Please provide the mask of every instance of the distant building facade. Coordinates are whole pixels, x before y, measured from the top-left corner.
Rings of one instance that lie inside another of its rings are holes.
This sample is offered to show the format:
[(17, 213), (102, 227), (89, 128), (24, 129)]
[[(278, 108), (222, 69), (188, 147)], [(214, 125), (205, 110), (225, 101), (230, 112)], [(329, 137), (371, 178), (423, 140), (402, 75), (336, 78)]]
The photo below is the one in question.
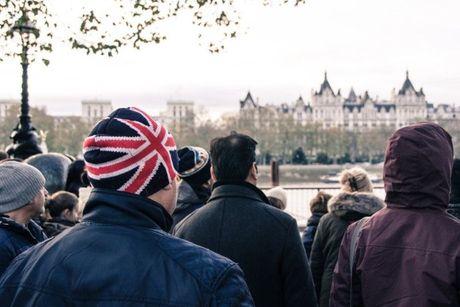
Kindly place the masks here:
[(188, 130), (192, 132), (195, 128), (195, 106), (194, 102), (190, 101), (175, 100), (173, 101), (167, 101), (167, 107), (166, 112), (160, 116), (167, 127), (172, 131), (176, 133), (180, 133)]
[(111, 101), (105, 100), (86, 100), (81, 102), (82, 110), (82, 118), (85, 122), (94, 123), (104, 118), (110, 114), (113, 110), (113, 106)]
[(8, 114), (9, 110), (13, 107), (18, 106), (19, 108), (20, 104), (20, 101), (18, 100), (12, 100), (2, 99), (4, 100), (0, 100), (0, 121), (2, 121)]
[(427, 102), (423, 89), (416, 90), (409, 78), (409, 74), (407, 71), (405, 80), (399, 92), (393, 90), (389, 100), (373, 99), (368, 92), (358, 96), (352, 87), (347, 97), (342, 96), (341, 91), (334, 92), (325, 72), (324, 80), (320, 87), (319, 91), (311, 91), (311, 103), (305, 103), (301, 96), (293, 104), (270, 105), (262, 106), (254, 100), (250, 92), (240, 103), (240, 115), (244, 118), (251, 117), (255, 125), (261, 125), (258, 120), (263, 117), (264, 121), (268, 118), (278, 119), (281, 114), (293, 115), (294, 121), (302, 125), (313, 123), (319, 124), (324, 128), (343, 128), (348, 130), (377, 128), (381, 127), (398, 128), (422, 120), (458, 120), (460, 116), (460, 107), (441, 104), (435, 106)]

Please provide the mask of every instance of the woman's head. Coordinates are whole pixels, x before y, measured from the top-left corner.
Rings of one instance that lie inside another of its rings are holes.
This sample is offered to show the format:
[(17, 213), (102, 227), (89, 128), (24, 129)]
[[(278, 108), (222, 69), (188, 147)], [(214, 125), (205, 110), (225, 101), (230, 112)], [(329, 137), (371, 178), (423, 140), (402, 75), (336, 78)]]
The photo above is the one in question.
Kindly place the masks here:
[(340, 182), (342, 186), (342, 190), (346, 192), (373, 192), (373, 186), (366, 171), (358, 166), (353, 168), (342, 171), (340, 178)]
[(74, 222), (78, 221), (80, 217), (79, 206), (79, 200), (74, 194), (64, 191), (60, 191), (55, 193), (47, 200), (46, 207), (48, 211), (52, 218), (62, 218)]

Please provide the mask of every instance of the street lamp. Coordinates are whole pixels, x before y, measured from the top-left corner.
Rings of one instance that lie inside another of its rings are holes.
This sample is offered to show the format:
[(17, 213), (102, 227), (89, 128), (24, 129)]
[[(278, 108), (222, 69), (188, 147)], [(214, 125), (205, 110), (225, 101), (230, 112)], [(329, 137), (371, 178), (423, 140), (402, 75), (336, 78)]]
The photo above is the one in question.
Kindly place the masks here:
[(25, 159), (33, 155), (38, 154), (43, 152), (39, 144), (37, 130), (31, 125), (31, 118), (29, 114), (28, 73), (28, 68), (29, 62), (28, 55), (29, 47), (36, 45), (36, 40), (39, 35), (39, 30), (30, 22), (25, 14), (14, 24), (11, 30), (11, 35), (17, 33), (21, 36), (22, 51), (21, 55), (22, 77), (21, 111), (19, 122), (12, 132), (10, 137), (14, 142), (8, 147), (7, 152), (10, 157)]

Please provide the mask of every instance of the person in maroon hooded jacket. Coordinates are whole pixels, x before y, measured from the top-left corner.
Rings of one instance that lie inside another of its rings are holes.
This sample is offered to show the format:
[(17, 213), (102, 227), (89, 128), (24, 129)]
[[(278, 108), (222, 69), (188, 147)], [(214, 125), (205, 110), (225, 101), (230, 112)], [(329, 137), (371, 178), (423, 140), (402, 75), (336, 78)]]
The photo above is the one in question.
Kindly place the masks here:
[[(446, 212), (449, 202), (453, 156), (453, 148), (450, 135), (441, 127), (433, 123), (419, 123), (399, 129), (390, 138), (387, 146), (383, 173), (387, 207), (379, 211), (359, 226), (356, 222), (349, 226), (341, 245), (338, 261), (334, 273), (329, 306), (460, 306), (460, 222)], [(352, 234), (357, 234), (355, 248), (350, 248)], [(350, 253), (354, 250), (355, 256), (350, 270)]]

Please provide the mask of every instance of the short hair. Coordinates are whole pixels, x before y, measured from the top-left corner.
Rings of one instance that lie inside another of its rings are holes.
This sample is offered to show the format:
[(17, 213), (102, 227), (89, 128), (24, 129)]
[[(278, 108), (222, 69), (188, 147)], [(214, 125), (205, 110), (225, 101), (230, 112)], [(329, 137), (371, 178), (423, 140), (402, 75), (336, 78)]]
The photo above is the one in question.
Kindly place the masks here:
[(211, 161), (216, 179), (219, 181), (244, 181), (247, 177), (252, 166), (255, 161), (256, 156), (255, 152), (257, 143), (253, 138), (243, 134), (233, 133), (225, 137), (216, 138), (211, 141), (210, 148)]
[(79, 200), (74, 194), (64, 191), (60, 191), (55, 193), (47, 200), (46, 207), (50, 215), (54, 218), (58, 217), (67, 209), (71, 211), (78, 207)]

